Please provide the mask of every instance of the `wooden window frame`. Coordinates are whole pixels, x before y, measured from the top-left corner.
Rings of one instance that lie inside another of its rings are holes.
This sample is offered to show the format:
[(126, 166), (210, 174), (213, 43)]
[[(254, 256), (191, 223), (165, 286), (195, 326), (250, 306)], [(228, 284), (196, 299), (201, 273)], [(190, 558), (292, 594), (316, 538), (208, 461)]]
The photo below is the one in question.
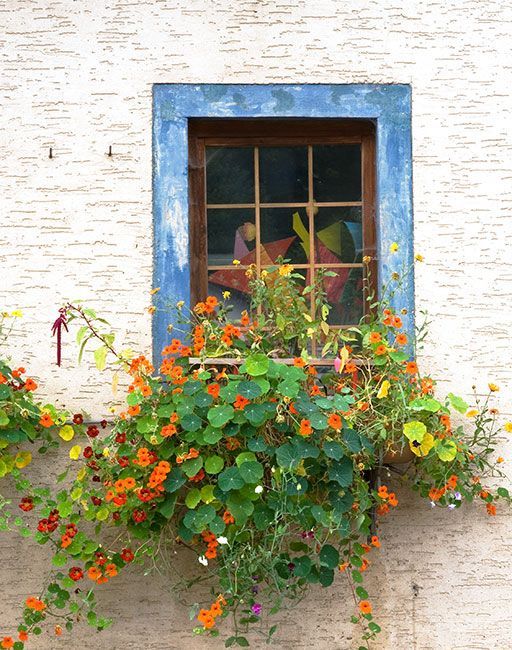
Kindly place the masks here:
[[(369, 269), (371, 274), (371, 288), (376, 294), (378, 279), (377, 275), (375, 205), (376, 180), (375, 141), (375, 127), (372, 121), (359, 119), (311, 118), (207, 119), (189, 119), (188, 132), (189, 158), (189, 223), (190, 245), (190, 287), (192, 304), (206, 298), (208, 281), (206, 176), (205, 155), (206, 146), (251, 146), (255, 148), (255, 203), (250, 205), (255, 211), (255, 226), (259, 229), (259, 210), (263, 207), (304, 207), (308, 216), (310, 240), (314, 240), (313, 213), (315, 207), (362, 206), (363, 255), (371, 258), (370, 264), (352, 263), (318, 264), (311, 255), (310, 263), (299, 267), (310, 270), (311, 274), (318, 268), (362, 268), (365, 280)], [(259, 200), (258, 183), (259, 179), (258, 146), (274, 146), (299, 145), (308, 146), (308, 203), (262, 204)], [(312, 146), (324, 144), (354, 144), (361, 143), (361, 172), (362, 186), (361, 201), (343, 202), (313, 202), (312, 175)], [(225, 208), (249, 207), (249, 204), (229, 204)], [(256, 266), (260, 267), (259, 246), (256, 246)], [(364, 311), (368, 312), (368, 301), (364, 299)], [(314, 301), (312, 301), (312, 316), (314, 317)]]

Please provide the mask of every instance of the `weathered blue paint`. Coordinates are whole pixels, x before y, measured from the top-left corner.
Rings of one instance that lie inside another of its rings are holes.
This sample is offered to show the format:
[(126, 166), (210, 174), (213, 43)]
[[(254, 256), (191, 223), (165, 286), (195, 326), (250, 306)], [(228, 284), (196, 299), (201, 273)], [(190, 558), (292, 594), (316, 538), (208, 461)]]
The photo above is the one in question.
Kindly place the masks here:
[[(306, 85), (158, 84), (153, 86), (153, 143), (154, 265), (154, 287), (160, 287), (157, 304), (162, 308), (183, 299), (188, 305), (190, 296), (188, 222), (188, 162), (187, 127), (189, 118), (200, 117), (253, 118), (261, 117), (346, 118), (370, 118), (377, 124), (377, 243), (380, 284), (387, 284), (393, 272), (402, 272), (413, 265), (411, 104), (411, 86), (394, 84)], [(153, 344), (155, 363), (159, 362), (159, 351), (169, 340), (168, 327), (172, 317), (166, 309), (159, 309), (153, 319)], [(394, 308), (407, 310), (404, 320), (405, 327), (412, 333), (414, 326), (414, 284), (411, 272), (403, 289), (395, 299)], [(390, 253), (390, 246), (394, 241), (400, 245), (397, 253)]]

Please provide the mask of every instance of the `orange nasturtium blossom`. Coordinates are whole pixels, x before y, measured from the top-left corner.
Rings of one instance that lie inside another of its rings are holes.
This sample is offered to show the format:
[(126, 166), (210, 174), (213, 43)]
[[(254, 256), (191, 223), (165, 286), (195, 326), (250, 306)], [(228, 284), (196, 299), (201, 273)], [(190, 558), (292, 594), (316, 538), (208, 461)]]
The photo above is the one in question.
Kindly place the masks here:
[(54, 425), (54, 423), (51, 417), (48, 413), (43, 413), (40, 418), (39, 422), (43, 427), (48, 428)]
[(416, 362), (412, 361), (408, 362), (405, 367), (405, 372), (408, 374), (414, 375), (418, 372), (418, 368)]
[(28, 609), (32, 609), (35, 611), (42, 611), (46, 608), (46, 604), (42, 601), (34, 597), (28, 597), (25, 604)]
[(38, 384), (31, 378), (27, 378), (24, 385), (24, 389), (28, 391), (34, 391), (38, 388)]
[(337, 414), (333, 413), (329, 416), (328, 421), (328, 425), (332, 428), (336, 430), (337, 430), (341, 429), (342, 423), (341, 417)]
[(364, 600), (359, 603), (359, 608), (362, 614), (371, 614), (372, 610), (372, 607), (369, 601), (365, 600)]
[(380, 356), (382, 356), (386, 354), (387, 353), (387, 349), (386, 346), (381, 344), (375, 349), (375, 355)]
[(302, 368), (303, 367), (307, 364), (306, 363), (304, 359), (300, 357), (296, 357), (298, 358), (294, 358), (294, 366)]
[(377, 547), (375, 548), (380, 548), (381, 544), (380, 540), (379, 540), (378, 536), (374, 535), (371, 538), (371, 542), (372, 546)]
[(313, 430), (312, 429), (310, 421), (307, 419), (302, 419), (300, 425), (299, 434), (303, 436), (307, 436), (311, 435)]
[(371, 332), (369, 336), (369, 339), (370, 343), (379, 343), (381, 340), (381, 334), (377, 332)]
[(7, 636), (2, 639), (0, 646), (2, 648), (8, 649), (9, 648), (13, 648), (14, 644), (13, 638), (9, 636)]
[(403, 345), (407, 344), (408, 340), (407, 336), (405, 333), (401, 333), (396, 336), (396, 340), (397, 344), (402, 345)]
[(24, 642), (28, 640), (28, 634), (25, 630), (21, 630), (19, 633), (18, 637), (20, 641)]

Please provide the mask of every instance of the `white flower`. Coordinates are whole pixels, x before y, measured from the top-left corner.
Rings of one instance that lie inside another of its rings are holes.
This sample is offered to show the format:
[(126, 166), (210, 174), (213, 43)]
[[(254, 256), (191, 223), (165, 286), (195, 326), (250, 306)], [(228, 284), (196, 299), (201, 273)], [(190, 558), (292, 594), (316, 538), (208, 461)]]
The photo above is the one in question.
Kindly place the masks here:
[(198, 557), (198, 562), (204, 566), (206, 566), (208, 565), (208, 561), (206, 557), (203, 555)]
[(453, 510), (456, 506), (456, 505), (452, 503), (453, 504), (449, 504), (448, 506), (448, 509)]
[(226, 537), (222, 536), (221, 536), (217, 538), (217, 542), (221, 545), (223, 545), (228, 544), (228, 540)]
[(432, 508), (436, 507), (436, 503), (433, 501), (431, 501), (430, 504)]
[(254, 490), (256, 494), (259, 494), (263, 492), (263, 486), (259, 485), (257, 486), (256, 486), (255, 490)]

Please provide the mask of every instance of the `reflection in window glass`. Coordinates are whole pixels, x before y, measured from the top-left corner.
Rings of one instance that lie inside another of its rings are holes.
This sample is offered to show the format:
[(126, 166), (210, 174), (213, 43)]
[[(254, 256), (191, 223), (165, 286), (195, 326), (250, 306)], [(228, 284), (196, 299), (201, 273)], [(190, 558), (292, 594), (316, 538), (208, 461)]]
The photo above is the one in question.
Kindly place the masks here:
[(327, 295), (327, 301), (331, 306), (331, 310), (329, 314), (328, 321), (329, 325), (344, 325), (357, 324), (362, 317), (364, 312), (363, 277), (363, 272), (361, 268), (341, 268), (339, 269), (328, 269), (337, 273), (336, 277), (326, 277), (323, 282), (324, 289)]
[(299, 203), (308, 201), (308, 158), (307, 147), (296, 147), (259, 147), (260, 187), (260, 202), (265, 203)]
[(206, 170), (207, 204), (225, 204), (254, 203), (254, 151), (252, 147), (206, 147)]
[(304, 264), (309, 262), (309, 240), (308, 219), (305, 208), (262, 208), (260, 213), (262, 252), (262, 265), (275, 262), (278, 257), (282, 257), (294, 264)]
[[(254, 209), (208, 209), (207, 214), (208, 254), (208, 266), (231, 265), (233, 260), (237, 259), (243, 264), (250, 264), (255, 262), (254, 250), (256, 243), (256, 233)], [(249, 260), (251, 250), (253, 259)]]
[(352, 145), (319, 145), (313, 146), (313, 176), (314, 198), (315, 202), (345, 202), (361, 200), (361, 149), (359, 144)]
[(239, 318), (243, 310), (248, 310), (250, 305), (249, 285), (249, 281), (243, 269), (230, 269), (226, 270), (210, 271), (208, 275), (208, 295), (212, 295), (217, 297), (219, 301), (223, 299), (222, 294), (226, 291), (230, 292), (229, 302), (234, 306), (234, 310), (230, 313), (233, 318)]
[(329, 207), (317, 209), (314, 217), (315, 229), (315, 263), (348, 263), (361, 262), (363, 245), (361, 211), (361, 207)]

